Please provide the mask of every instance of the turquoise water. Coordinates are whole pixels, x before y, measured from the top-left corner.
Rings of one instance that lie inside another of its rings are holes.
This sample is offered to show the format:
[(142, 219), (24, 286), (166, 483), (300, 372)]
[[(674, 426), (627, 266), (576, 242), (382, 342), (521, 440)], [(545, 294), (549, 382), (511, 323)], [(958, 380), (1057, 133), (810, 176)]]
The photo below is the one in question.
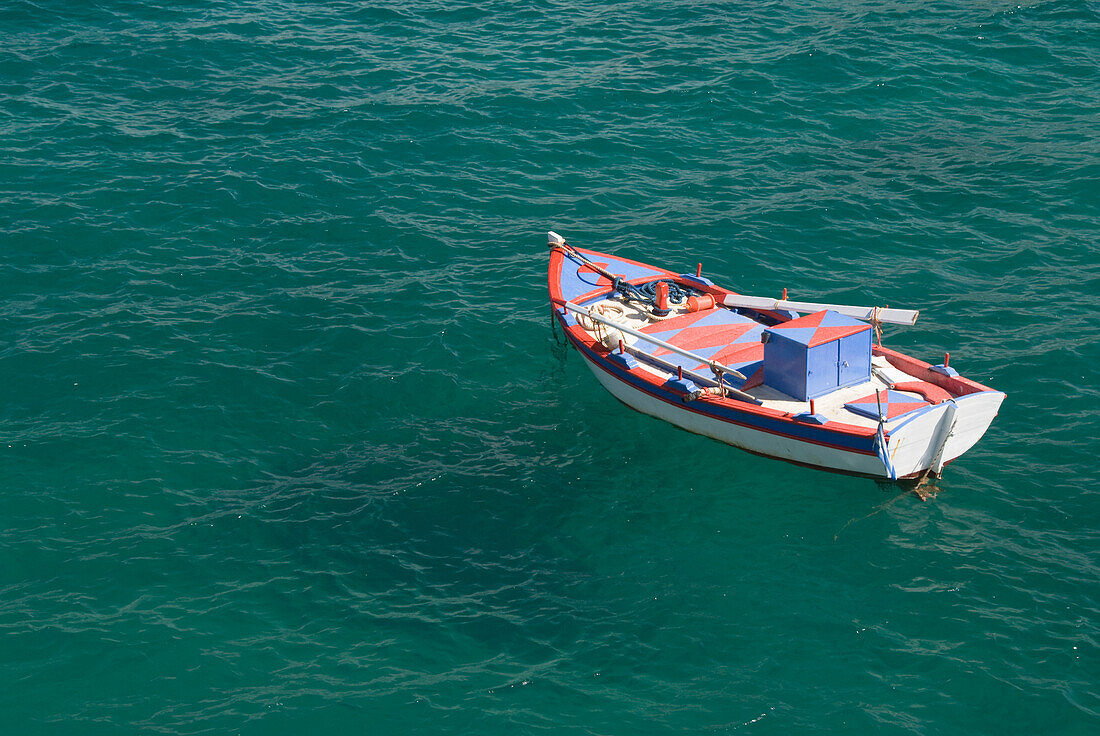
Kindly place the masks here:
[[(0, 519), (0, 717), (8, 734), (802, 733), (1086, 734), (1100, 727), (1097, 435), (1100, 424), (1100, 5), (1096, 2), (745, 2), (323, 3), (231, 0), (169, 4), (6, 0), (0, 6), (0, 384), (3, 388)], [(872, 481), (816, 472), (741, 453), (624, 409), (554, 339), (547, 316), (545, 231), (553, 227), (575, 244), (708, 275), (741, 292), (921, 308), (916, 328), (887, 328), (885, 344), (933, 361), (949, 350), (960, 371), (1009, 395), (983, 442), (949, 468), (932, 501)]]

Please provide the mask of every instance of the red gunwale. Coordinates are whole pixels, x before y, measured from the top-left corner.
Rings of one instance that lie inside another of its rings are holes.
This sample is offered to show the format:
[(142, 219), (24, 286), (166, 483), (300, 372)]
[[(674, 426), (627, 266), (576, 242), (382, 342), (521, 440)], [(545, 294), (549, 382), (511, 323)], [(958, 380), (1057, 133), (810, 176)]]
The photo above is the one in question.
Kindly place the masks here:
[(933, 371), (931, 364), (891, 349), (879, 346), (873, 346), (872, 350), (873, 354), (886, 357), (887, 361), (899, 369), (919, 379), (943, 388), (955, 397), (981, 392), (996, 390), (972, 380), (961, 376), (952, 377)]

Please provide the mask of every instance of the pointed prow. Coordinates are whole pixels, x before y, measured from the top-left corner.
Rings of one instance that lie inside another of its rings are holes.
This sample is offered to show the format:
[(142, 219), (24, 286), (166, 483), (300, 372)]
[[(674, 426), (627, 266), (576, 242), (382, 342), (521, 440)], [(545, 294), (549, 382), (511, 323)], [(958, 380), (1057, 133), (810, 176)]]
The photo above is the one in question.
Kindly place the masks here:
[(548, 247), (556, 247), (565, 245), (566, 243), (565, 239), (560, 235), (553, 231), (548, 231), (547, 235), (548, 237)]

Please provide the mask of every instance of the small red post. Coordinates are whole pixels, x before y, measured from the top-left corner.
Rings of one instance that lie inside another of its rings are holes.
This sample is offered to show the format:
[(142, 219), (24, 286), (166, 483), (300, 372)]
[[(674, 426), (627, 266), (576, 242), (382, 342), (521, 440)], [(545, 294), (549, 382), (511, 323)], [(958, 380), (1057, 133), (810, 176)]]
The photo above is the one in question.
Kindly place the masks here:
[(815, 401), (812, 399), (810, 399), (810, 413), (812, 414), (816, 414), (815, 405)]
[(678, 380), (683, 380), (683, 370), (682, 366), (678, 366)]
[(625, 349), (624, 342), (621, 338), (619, 341), (619, 346), (620, 354), (625, 354)]
[(656, 284), (655, 291), (657, 308), (661, 310), (668, 310), (668, 296), (669, 288), (667, 282), (661, 281)]
[(949, 363), (950, 354), (949, 352), (945, 352), (944, 365), (944, 367), (948, 367)]
[(783, 293), (782, 298), (783, 300), (787, 300), (788, 296), (788, 292), (787, 288), (783, 288)]
[(702, 276), (701, 275), (701, 266), (702, 266), (701, 262), (697, 264), (697, 270), (696, 274), (697, 278)]

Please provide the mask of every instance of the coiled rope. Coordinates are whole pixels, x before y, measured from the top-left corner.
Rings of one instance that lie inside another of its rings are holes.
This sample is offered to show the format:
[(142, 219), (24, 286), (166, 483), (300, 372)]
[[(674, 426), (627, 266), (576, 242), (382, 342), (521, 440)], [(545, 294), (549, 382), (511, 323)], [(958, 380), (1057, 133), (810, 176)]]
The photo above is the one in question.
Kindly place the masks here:
[(612, 284), (614, 291), (621, 295), (624, 301), (635, 301), (646, 305), (653, 311), (658, 310), (657, 303), (656, 290), (659, 283), (667, 284), (669, 304), (684, 304), (689, 297), (698, 295), (702, 293), (688, 287), (684, 287), (669, 279), (659, 279), (639, 285), (631, 284), (620, 277), (616, 277)]

